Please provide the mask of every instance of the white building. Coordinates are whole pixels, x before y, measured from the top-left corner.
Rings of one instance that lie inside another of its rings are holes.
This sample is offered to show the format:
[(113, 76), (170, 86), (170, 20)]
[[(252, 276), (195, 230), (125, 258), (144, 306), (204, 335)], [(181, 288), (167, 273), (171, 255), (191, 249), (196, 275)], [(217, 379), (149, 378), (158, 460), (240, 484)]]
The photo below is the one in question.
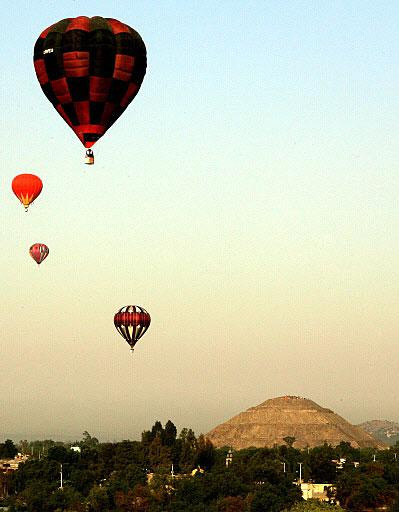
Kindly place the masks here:
[(320, 501), (325, 501), (327, 502), (331, 500), (328, 496), (328, 490), (330, 489), (334, 490), (333, 484), (323, 483), (303, 483), (303, 482), (299, 485), (301, 486), (302, 496), (304, 500), (312, 499), (316, 499)]

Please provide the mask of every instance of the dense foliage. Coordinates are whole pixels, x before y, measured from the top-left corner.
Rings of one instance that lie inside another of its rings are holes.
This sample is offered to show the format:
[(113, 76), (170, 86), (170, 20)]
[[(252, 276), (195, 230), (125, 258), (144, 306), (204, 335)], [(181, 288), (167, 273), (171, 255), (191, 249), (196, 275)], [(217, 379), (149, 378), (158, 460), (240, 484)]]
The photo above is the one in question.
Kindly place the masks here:
[[(17, 451), (31, 454), (30, 458), (15, 471), (7, 475), (8, 496), (0, 504), (8, 505), (11, 512), (251, 512), (277, 512), (289, 510), (293, 512), (322, 511), (327, 508), (336, 512), (342, 509), (315, 502), (303, 502), (300, 489), (294, 482), (298, 480), (298, 463), (302, 462), (302, 480), (308, 482), (335, 484), (336, 491), (330, 494), (332, 501), (337, 500), (346, 511), (361, 512), (378, 509), (399, 512), (399, 463), (396, 459), (397, 445), (388, 450), (376, 452), (370, 449), (355, 449), (345, 442), (334, 448), (328, 445), (302, 450), (294, 448), (295, 438), (286, 438), (286, 445), (268, 449), (251, 448), (234, 452), (231, 464), (226, 466), (228, 447), (217, 449), (202, 435), (196, 437), (193, 431), (185, 428), (178, 434), (175, 425), (169, 420), (164, 427), (158, 420), (150, 430), (143, 432), (141, 441), (125, 441), (114, 443), (102, 443), (85, 431), (82, 440), (72, 444), (80, 447), (80, 452), (72, 449), (70, 444), (51, 441), (20, 442), (16, 447), (10, 439), (0, 445), (1, 458), (13, 457)], [(62, 469), (63, 485), (60, 489), (60, 475)]]
[(0, 443), (0, 459), (8, 459), (12, 458), (18, 453), (18, 449), (15, 446), (12, 440), (8, 439), (3, 443)]

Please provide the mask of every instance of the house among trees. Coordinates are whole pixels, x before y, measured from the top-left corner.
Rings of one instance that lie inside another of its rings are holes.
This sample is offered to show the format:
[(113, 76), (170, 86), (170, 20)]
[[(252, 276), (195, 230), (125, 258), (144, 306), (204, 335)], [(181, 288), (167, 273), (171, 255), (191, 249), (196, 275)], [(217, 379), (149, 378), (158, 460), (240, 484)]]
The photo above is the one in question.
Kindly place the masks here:
[(306, 483), (302, 482), (300, 485), (302, 493), (302, 498), (305, 500), (312, 499), (316, 499), (320, 501), (327, 502), (331, 501), (330, 495), (335, 491), (333, 484), (321, 483), (311, 483), (313, 482)]

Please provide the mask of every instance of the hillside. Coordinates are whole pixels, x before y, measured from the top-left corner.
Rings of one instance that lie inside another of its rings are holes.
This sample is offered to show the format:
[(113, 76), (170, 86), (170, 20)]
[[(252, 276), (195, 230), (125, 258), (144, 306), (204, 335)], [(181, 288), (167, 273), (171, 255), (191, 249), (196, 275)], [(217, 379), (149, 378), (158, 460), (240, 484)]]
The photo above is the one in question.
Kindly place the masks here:
[(385, 420), (372, 420), (359, 424), (358, 426), (363, 429), (370, 434), (376, 439), (385, 443), (391, 446), (399, 442), (399, 423), (391, 421)]

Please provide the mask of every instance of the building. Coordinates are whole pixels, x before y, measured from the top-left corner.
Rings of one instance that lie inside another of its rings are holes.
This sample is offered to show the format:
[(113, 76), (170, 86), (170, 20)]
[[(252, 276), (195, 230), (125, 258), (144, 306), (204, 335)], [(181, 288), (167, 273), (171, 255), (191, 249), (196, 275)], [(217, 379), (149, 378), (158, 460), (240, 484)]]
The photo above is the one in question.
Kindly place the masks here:
[(330, 502), (330, 498), (328, 495), (328, 490), (334, 491), (334, 487), (333, 484), (323, 483), (310, 483), (312, 482), (306, 483), (303, 482), (299, 485), (301, 486), (302, 496), (304, 500), (312, 499), (316, 499), (320, 501)]
[(0, 498), (6, 497), (8, 494), (8, 475), (19, 468), (19, 464), (24, 463), (28, 459), (29, 455), (23, 455), (19, 453), (19, 454), (12, 459), (0, 459)]
[[(338, 470), (342, 470), (347, 462), (346, 458), (339, 458), (341, 459), (333, 460), (331, 461), (336, 465), (336, 469)], [(355, 467), (356, 469), (360, 464), (360, 462), (355, 461), (350, 463)]]

